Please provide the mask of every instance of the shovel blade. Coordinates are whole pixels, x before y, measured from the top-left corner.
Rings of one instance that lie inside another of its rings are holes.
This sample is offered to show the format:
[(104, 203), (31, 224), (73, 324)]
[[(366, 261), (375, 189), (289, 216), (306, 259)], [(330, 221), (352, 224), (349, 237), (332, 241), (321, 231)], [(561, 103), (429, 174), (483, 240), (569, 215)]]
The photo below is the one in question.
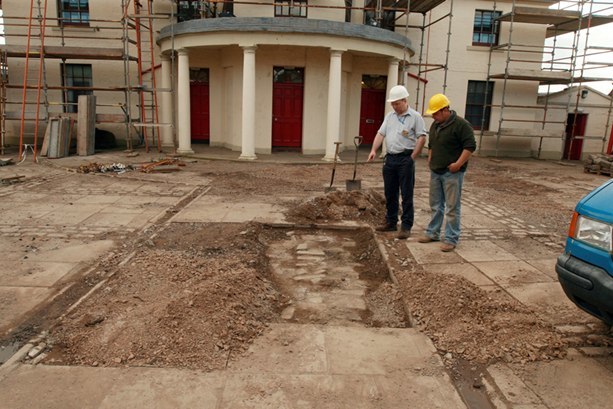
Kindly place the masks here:
[(348, 191), (361, 190), (361, 180), (357, 179), (359, 180), (346, 180), (346, 190)]

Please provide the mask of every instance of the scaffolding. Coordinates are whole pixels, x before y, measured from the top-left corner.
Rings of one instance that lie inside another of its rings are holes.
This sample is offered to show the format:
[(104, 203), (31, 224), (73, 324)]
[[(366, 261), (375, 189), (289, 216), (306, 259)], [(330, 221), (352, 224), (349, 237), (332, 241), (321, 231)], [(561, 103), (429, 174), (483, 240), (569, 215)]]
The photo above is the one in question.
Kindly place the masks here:
[[(30, 0), (29, 16), (13, 16), (7, 13), (3, 16), (6, 44), (0, 46), (0, 64), (2, 71), (0, 86), (0, 146), (4, 154), (7, 138), (7, 122), (19, 121), (19, 157), (24, 156), (24, 149), (31, 149), (36, 159), (44, 127), (52, 116), (67, 117), (74, 121), (77, 117), (74, 98), (70, 101), (67, 95), (90, 94), (96, 93), (105, 96), (96, 103), (96, 117), (96, 124), (124, 124), (126, 146), (129, 151), (133, 148), (133, 133), (148, 151), (150, 145), (161, 151), (158, 127), (172, 125), (159, 123), (157, 107), (158, 90), (155, 77), (156, 71), (153, 19), (158, 18), (169, 18), (170, 14), (154, 15), (151, 7), (152, 1), (125, 0), (121, 0), (121, 11), (116, 19), (87, 19), (86, 28), (70, 26), (59, 10), (56, 18), (48, 15), (48, 0)], [(79, 63), (94, 62), (105, 65), (117, 75), (111, 75), (105, 86), (96, 86), (92, 84), (69, 84), (65, 65), (75, 61)], [(51, 61), (59, 61), (59, 74), (53, 77), (49, 75)], [(22, 76), (14, 69), (9, 73), (10, 61), (14, 61), (13, 67), (23, 66)], [(21, 90), (21, 98), (17, 97), (16, 90)]]
[[(579, 113), (581, 84), (594, 81), (611, 81), (611, 77), (596, 77), (587, 75), (590, 69), (609, 67), (613, 64), (604, 62), (594, 63), (590, 58), (612, 52), (613, 48), (594, 46), (589, 43), (589, 32), (592, 27), (613, 22), (613, 18), (610, 14), (613, 2), (593, 1), (588, 0), (557, 2), (557, 9), (519, 6), (513, 0), (510, 11), (497, 18), (498, 34), (506, 33), (505, 41), (490, 46), (490, 51), (486, 83), (495, 82), (502, 85), (500, 104), (488, 103), (488, 86), (484, 97), (482, 122), (478, 148), (481, 152), (485, 137), (495, 137), (495, 156), (498, 156), (502, 139), (507, 137), (537, 139), (536, 157), (540, 159), (544, 140), (549, 138), (565, 140), (567, 132), (567, 114), (561, 121), (551, 112), (557, 110), (566, 113)], [(552, 86), (563, 86), (569, 89), (576, 85), (577, 93), (574, 104), (569, 95), (568, 103), (564, 106), (549, 104), (547, 96), (543, 98), (545, 104), (512, 104), (512, 84), (516, 81), (532, 82), (547, 89), (546, 95), (551, 95)], [(515, 39), (521, 24), (539, 25), (544, 27), (546, 38), (552, 38), (552, 45), (532, 44)], [(497, 73), (492, 67), (492, 55), (496, 52), (504, 52), (505, 60), (503, 69)], [(609, 103), (608, 115), (603, 135), (577, 137), (585, 140), (597, 138), (603, 140), (603, 150), (610, 124), (611, 108)], [(498, 128), (494, 131), (488, 131), (489, 114), (498, 114)], [(558, 37), (565, 34), (572, 34), (572, 46), (559, 45)], [(598, 15), (594, 13), (594, 4), (605, 5), (598, 10), (609, 13), (609, 15)], [(496, 0), (492, 3), (495, 12), (499, 9)], [(581, 42), (582, 32), (586, 39)], [(539, 112), (538, 117), (534, 116), (534, 112)], [(571, 142), (575, 136), (572, 131)]]

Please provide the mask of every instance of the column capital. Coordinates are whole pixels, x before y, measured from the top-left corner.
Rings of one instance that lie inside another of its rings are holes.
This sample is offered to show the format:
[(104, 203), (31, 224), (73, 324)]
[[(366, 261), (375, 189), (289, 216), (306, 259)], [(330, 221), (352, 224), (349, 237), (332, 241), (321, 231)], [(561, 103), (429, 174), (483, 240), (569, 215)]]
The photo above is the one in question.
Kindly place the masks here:
[(189, 55), (189, 50), (185, 48), (181, 48), (176, 50), (178, 55), (184, 55), (182, 56)]
[(247, 53), (255, 53), (256, 49), (257, 49), (257, 45), (243, 45), (245, 46), (240, 46), (246, 54)]
[(171, 56), (163, 53), (161, 54), (160, 55), (160, 60), (166, 62), (168, 62), (172, 60)]
[(342, 54), (347, 50), (334, 49), (330, 49), (330, 55), (333, 57), (337, 56), (338, 57), (342, 56)]
[(392, 58), (388, 58), (390, 59), (388, 60), (390, 64), (396, 64), (396, 65), (400, 63), (400, 59), (394, 57), (390, 57)]

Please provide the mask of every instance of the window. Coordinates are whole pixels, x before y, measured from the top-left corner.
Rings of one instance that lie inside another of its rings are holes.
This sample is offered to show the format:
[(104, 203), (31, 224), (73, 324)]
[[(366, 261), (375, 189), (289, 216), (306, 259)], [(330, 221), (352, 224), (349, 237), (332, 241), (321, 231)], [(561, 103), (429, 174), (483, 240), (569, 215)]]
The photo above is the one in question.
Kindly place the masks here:
[(498, 11), (476, 10), (475, 14), (473, 30), (473, 36), (472, 45), (481, 45), (486, 46), (498, 44), (498, 32), (499, 24), (496, 20), (502, 13)]
[(64, 111), (70, 113), (74, 113), (78, 112), (78, 108), (77, 104), (79, 95), (90, 95), (94, 92), (89, 89), (73, 89), (73, 87), (84, 87), (88, 88), (93, 86), (92, 67), (90, 64), (62, 64), (62, 83), (67, 88), (64, 93)]
[(275, 17), (307, 17), (307, 0), (281, 0), (279, 1), (275, 1)]
[(366, 0), (364, 7), (364, 24), (369, 25), (375, 27), (379, 27), (391, 31), (395, 31), (396, 15), (394, 10), (389, 10), (383, 9), (379, 20), (377, 20), (376, 14), (377, 0)]
[(89, 25), (89, 0), (58, 0), (59, 4), (58, 9), (59, 7), (60, 23), (62, 25)]
[[(474, 129), (482, 130), (488, 130), (490, 121), (493, 90), (494, 86), (494, 82), (478, 81), (469, 81), (467, 93), (465, 113), (465, 119), (472, 124)], [(485, 116), (483, 115), (485, 107)]]
[(200, 0), (178, 0), (177, 16), (178, 22), (180, 22), (203, 18), (203, 14)]
[(304, 68), (284, 67), (273, 67), (273, 82), (278, 83), (287, 83), (302, 84), (304, 81)]

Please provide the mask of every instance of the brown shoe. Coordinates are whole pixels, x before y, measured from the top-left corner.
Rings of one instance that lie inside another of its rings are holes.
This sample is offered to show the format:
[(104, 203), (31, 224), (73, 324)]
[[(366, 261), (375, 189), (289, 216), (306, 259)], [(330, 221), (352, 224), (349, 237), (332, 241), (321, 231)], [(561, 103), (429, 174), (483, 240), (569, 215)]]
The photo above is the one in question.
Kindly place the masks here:
[(418, 240), (419, 243), (429, 243), (433, 242), (438, 241), (438, 240), (426, 235), (421, 237)]
[(402, 240), (406, 239), (410, 237), (410, 230), (403, 227), (401, 227), (400, 231), (397, 237), (397, 238)]
[(450, 252), (454, 250), (456, 246), (456, 245), (450, 243), (444, 242), (441, 246), (440, 248), (442, 252)]
[(397, 230), (397, 226), (392, 224), (387, 223), (376, 227), (375, 230), (377, 231), (384, 232), (391, 231), (395, 231)]

